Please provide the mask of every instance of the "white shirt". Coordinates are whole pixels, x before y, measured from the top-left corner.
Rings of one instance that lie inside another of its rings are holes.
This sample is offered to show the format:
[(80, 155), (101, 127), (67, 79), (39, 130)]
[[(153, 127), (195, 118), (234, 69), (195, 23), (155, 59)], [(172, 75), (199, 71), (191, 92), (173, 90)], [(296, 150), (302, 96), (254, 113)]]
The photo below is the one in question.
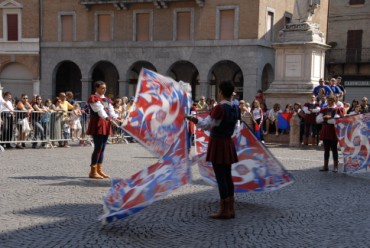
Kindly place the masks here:
[(13, 111), (14, 109), (12, 103), (13, 102), (9, 100), (5, 100), (2, 98), (0, 98), (0, 112), (6, 112)]
[[(115, 112), (113, 107), (112, 104), (109, 104), (106, 112), (104, 107), (102, 103), (99, 100), (98, 102), (92, 103), (90, 103), (90, 105), (93, 111), (97, 113), (101, 118), (106, 119), (108, 116), (114, 118), (114, 119), (118, 118), (118, 116)], [(105, 96), (104, 95), (100, 96), (99, 94), (100, 98), (105, 98)]]

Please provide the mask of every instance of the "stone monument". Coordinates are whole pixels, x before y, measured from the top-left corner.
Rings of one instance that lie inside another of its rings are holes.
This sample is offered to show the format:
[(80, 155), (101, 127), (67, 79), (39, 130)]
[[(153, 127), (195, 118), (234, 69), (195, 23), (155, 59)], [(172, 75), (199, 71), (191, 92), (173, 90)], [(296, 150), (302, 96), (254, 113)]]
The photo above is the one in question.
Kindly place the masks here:
[(284, 29), (279, 32), (277, 43), (272, 44), (275, 50), (275, 78), (268, 89), (265, 93), (268, 106), (273, 106), (273, 104), (278, 102), (282, 107), (288, 103), (292, 104), (296, 102), (304, 103), (308, 101), (308, 96), (312, 91), (314, 87), (318, 84), (319, 79), (324, 77), (325, 59), (325, 51), (331, 47), (325, 44), (325, 38), (318, 24), (312, 22), (312, 17), (319, 6), (319, 0), (296, 0), (292, 23), (287, 24)]

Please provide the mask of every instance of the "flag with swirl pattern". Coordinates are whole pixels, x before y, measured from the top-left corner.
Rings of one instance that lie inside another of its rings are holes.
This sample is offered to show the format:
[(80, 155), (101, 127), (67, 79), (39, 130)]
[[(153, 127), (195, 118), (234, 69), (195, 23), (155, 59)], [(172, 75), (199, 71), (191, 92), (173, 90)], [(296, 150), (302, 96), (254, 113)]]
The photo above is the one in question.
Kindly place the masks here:
[[(236, 194), (237, 193), (254, 191), (255, 192), (263, 192), (277, 190), (289, 185), (294, 182), (292, 175), (286, 171), (276, 158), (272, 155), (264, 145), (262, 145), (250, 129), (243, 124), (241, 126), (236, 128), (232, 137), (236, 146), (239, 162), (232, 165), (232, 175)], [(199, 169), (202, 179), (214, 186), (217, 186), (214, 172), (211, 163), (205, 161), (205, 157), (209, 136), (209, 132), (197, 128), (195, 132), (195, 143), (197, 156), (194, 157), (193, 162), (198, 163)], [(207, 113), (198, 115), (198, 117), (203, 118), (207, 117)]]
[(351, 173), (368, 172), (370, 165), (370, 145), (369, 141), (370, 133), (370, 113), (366, 113), (364, 114), (345, 116), (345, 117), (336, 119), (335, 127), (340, 147), (342, 151), (344, 164), (343, 171), (345, 173)]
[(168, 195), (176, 189), (188, 183), (190, 179), (190, 167), (188, 164), (188, 156), (186, 146), (186, 128), (184, 120), (185, 113), (188, 113), (190, 106), (190, 88), (188, 84), (180, 83), (149, 70), (143, 69), (139, 76), (134, 106), (123, 126), (124, 130), (134, 137), (135, 139), (155, 154), (159, 156), (159, 161), (145, 169), (136, 173), (128, 179), (116, 178), (112, 179), (112, 184), (110, 189), (103, 197), (103, 201), (105, 213), (100, 217), (105, 222), (109, 222), (126, 217), (130, 215), (138, 212), (148, 206), (152, 203)]

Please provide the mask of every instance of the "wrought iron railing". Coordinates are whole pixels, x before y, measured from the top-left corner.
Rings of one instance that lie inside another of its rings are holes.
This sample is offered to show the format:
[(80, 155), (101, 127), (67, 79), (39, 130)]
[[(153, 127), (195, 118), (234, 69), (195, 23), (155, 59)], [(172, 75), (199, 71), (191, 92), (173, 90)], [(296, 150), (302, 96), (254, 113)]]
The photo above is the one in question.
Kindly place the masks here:
[(362, 48), (358, 49), (329, 49), (326, 53), (326, 62), (329, 63), (363, 63), (370, 62), (370, 48)]
[[(90, 9), (92, 5), (105, 4), (113, 4), (116, 8), (121, 10), (123, 9), (127, 9), (129, 5), (135, 4), (146, 3), (152, 3), (158, 8), (167, 8), (169, 2), (177, 2), (190, 1), (188, 0), (80, 0), (80, 4), (84, 5), (87, 9)], [(201, 7), (205, 6), (204, 5), (205, 0), (192, 0), (194, 1)]]

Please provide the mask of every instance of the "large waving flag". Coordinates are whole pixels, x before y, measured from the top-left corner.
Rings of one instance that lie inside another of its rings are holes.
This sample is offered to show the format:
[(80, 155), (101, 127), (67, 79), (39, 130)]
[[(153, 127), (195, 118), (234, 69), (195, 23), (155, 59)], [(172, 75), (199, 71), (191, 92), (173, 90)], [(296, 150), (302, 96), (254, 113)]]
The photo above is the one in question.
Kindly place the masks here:
[(290, 119), (292, 118), (293, 114), (294, 113), (278, 112), (278, 128), (281, 129), (289, 129), (290, 127)]
[(186, 146), (186, 130), (184, 118), (190, 107), (190, 87), (186, 84), (177, 82), (172, 79), (143, 68), (139, 76), (134, 111), (131, 112), (126, 123), (124, 123), (124, 129), (148, 149), (161, 157), (158, 162), (126, 179), (122, 179), (118, 178), (112, 179), (112, 185), (108, 192), (103, 196), (103, 202), (105, 211), (101, 219), (105, 222), (110, 222), (138, 212), (152, 203), (166, 196), (181, 186), (187, 184), (190, 179), (190, 167), (188, 164), (188, 156)]
[(340, 146), (343, 154), (344, 166), (343, 173), (352, 173), (365, 172), (369, 171), (370, 167), (370, 145), (369, 141), (370, 133), (370, 113), (365, 113), (367, 114), (354, 115), (336, 119), (336, 131)]
[[(248, 192), (252, 191), (256, 192), (273, 191), (289, 185), (294, 182), (293, 178), (264, 146), (259, 141), (249, 128), (243, 124), (235, 130), (233, 137), (239, 160), (239, 162), (232, 165), (232, 175), (234, 184), (235, 192)], [(199, 171), (203, 179), (212, 185), (217, 186), (214, 172), (211, 163), (205, 161), (205, 155), (209, 138), (209, 133), (197, 128), (195, 135), (195, 140), (196, 152), (198, 155), (193, 158), (193, 162), (197, 162), (199, 167)], [(197, 116), (204, 119), (207, 114), (201, 114)]]

